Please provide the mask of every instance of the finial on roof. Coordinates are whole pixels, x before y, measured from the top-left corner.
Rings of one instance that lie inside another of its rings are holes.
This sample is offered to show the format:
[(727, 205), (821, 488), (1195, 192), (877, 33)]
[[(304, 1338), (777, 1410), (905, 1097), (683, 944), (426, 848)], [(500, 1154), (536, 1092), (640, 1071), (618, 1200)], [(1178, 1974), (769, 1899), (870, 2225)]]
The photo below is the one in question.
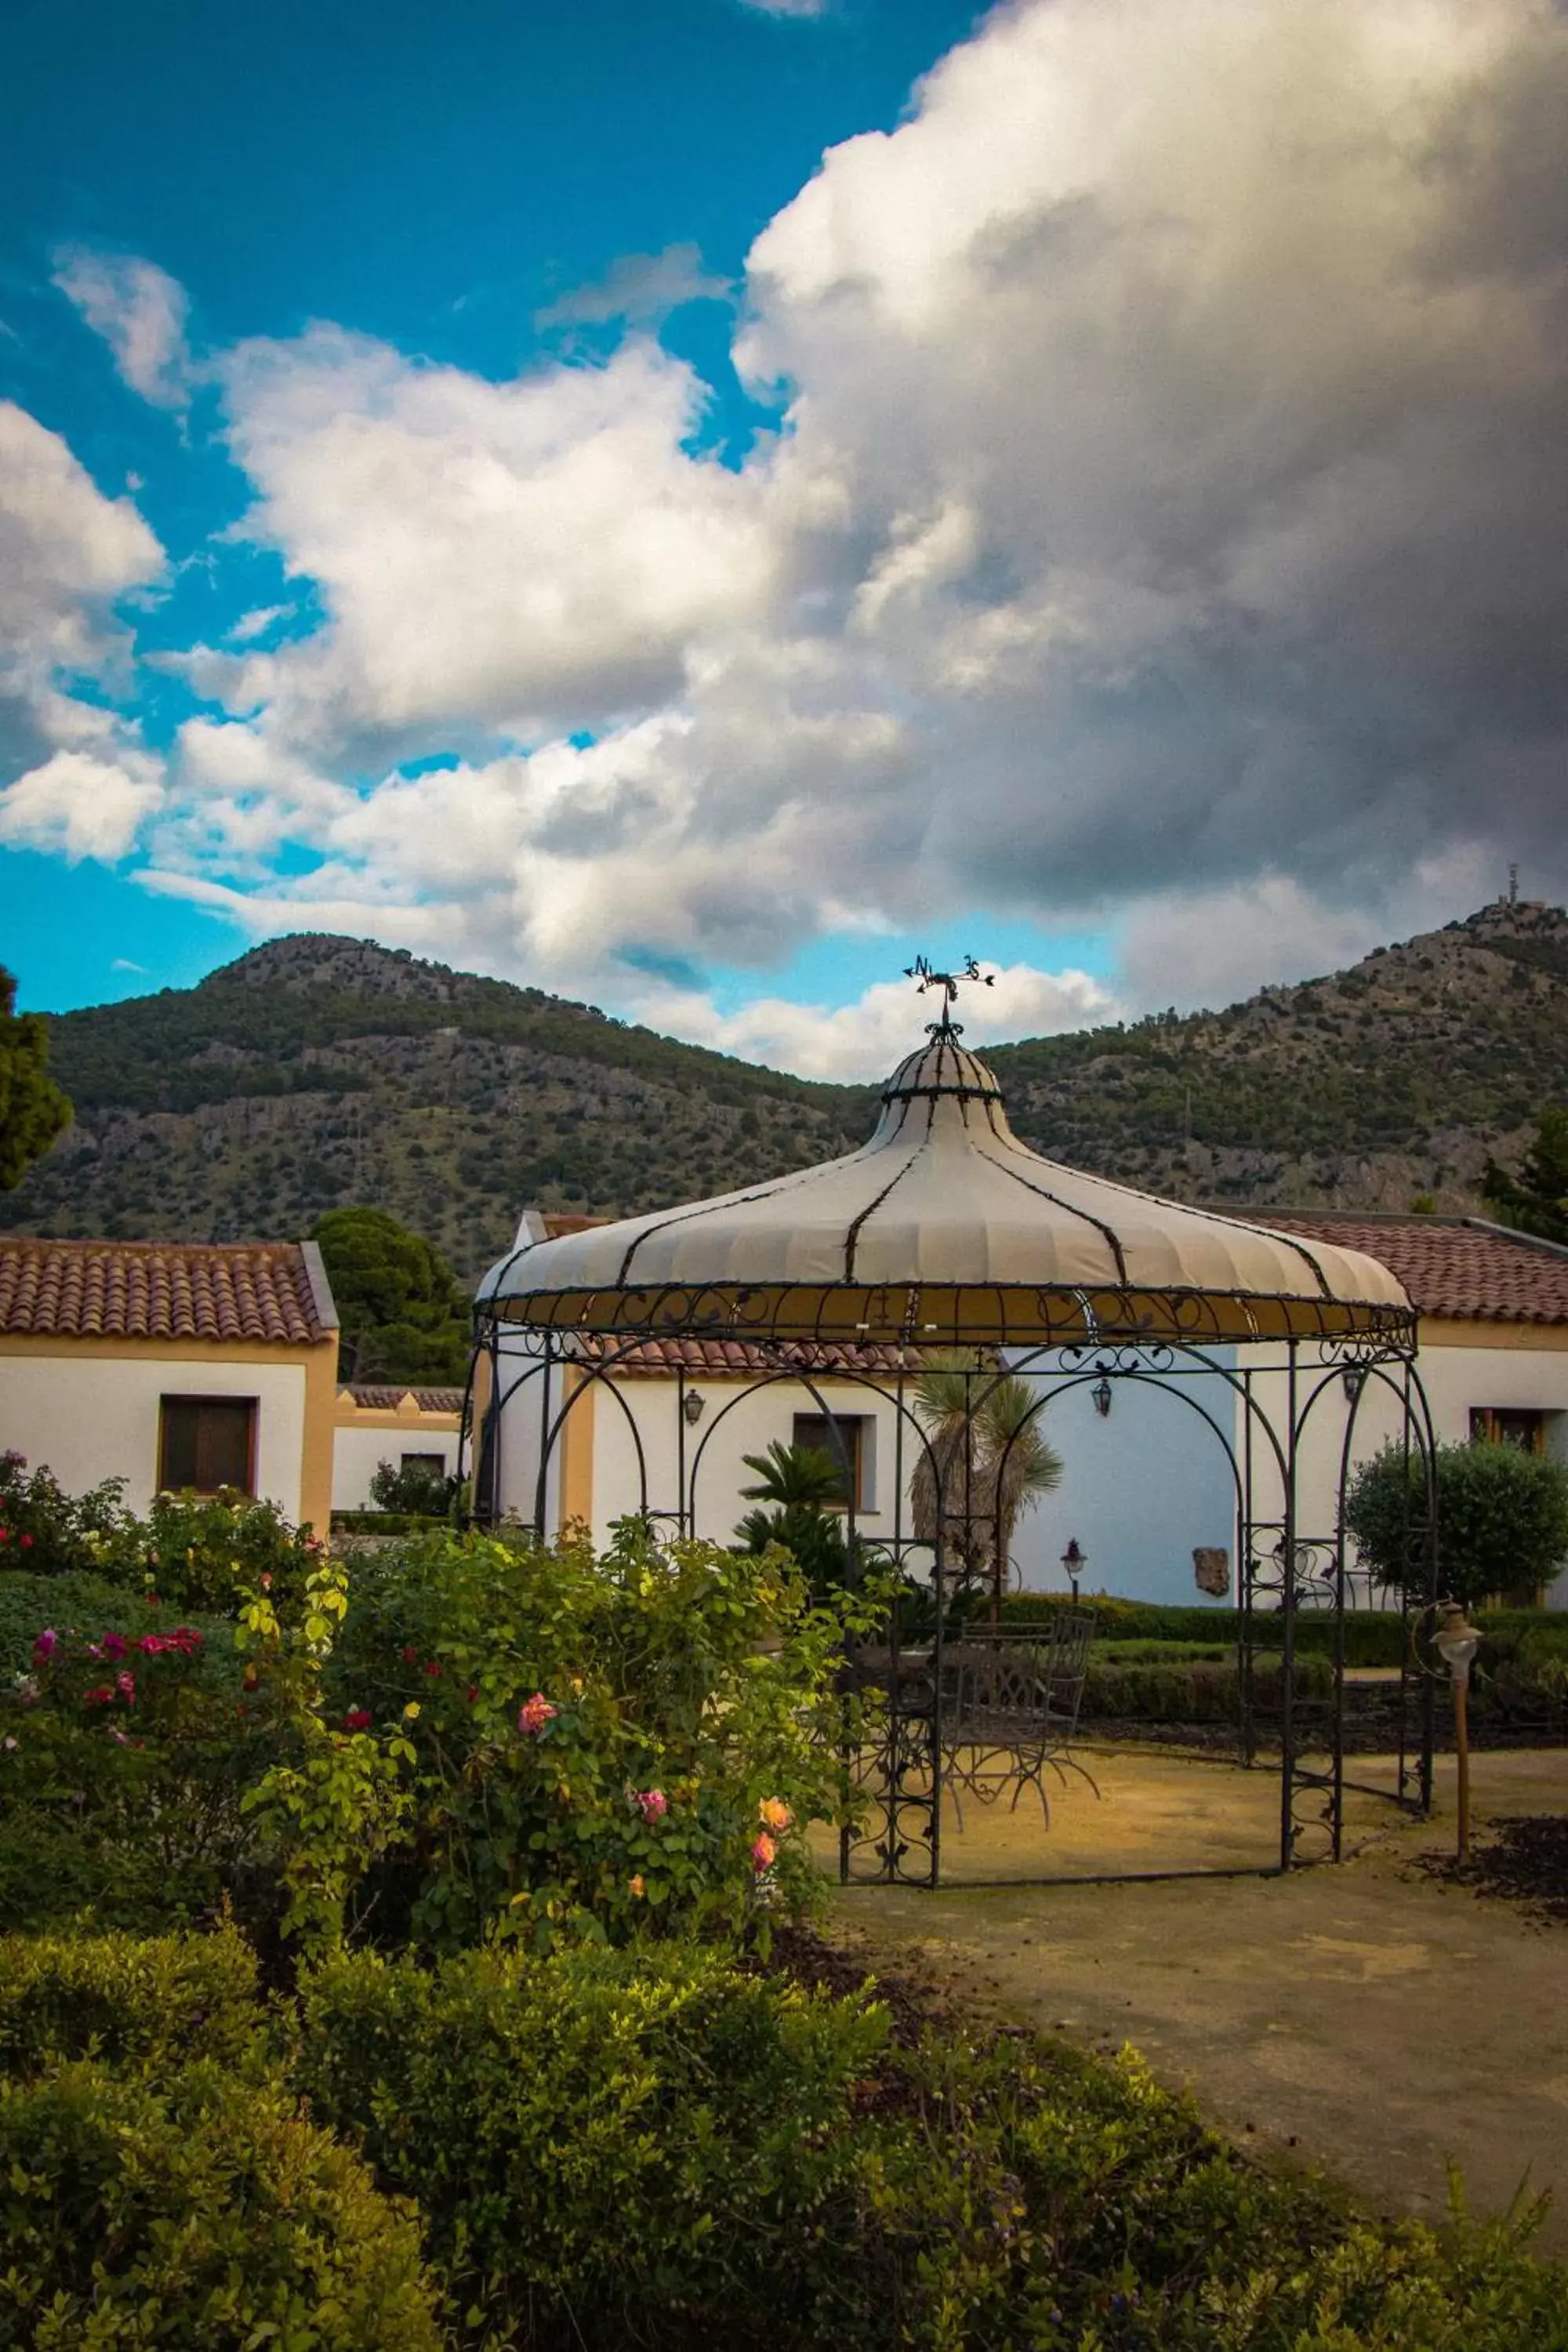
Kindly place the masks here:
[(957, 1037), (963, 1034), (962, 1024), (952, 1021), (950, 1009), (956, 1001), (959, 985), (965, 982), (990, 986), (994, 985), (994, 975), (983, 972), (973, 956), (966, 956), (962, 971), (951, 972), (936, 971), (923, 955), (917, 955), (912, 966), (905, 968), (905, 976), (916, 982), (919, 993), (936, 987), (942, 992), (942, 1010), (940, 1020), (927, 1025), (927, 1034), (933, 1037)]

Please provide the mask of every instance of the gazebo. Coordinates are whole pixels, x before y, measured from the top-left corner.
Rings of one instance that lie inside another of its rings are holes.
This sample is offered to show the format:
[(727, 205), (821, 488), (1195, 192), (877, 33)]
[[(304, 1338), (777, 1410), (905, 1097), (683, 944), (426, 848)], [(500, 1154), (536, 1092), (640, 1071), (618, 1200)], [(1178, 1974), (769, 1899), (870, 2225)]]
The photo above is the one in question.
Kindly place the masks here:
[[(1195, 1435), (1218, 1441), (1234, 1481), (1242, 1761), (1256, 1764), (1259, 1742), (1249, 1698), (1260, 1650), (1278, 1657), (1280, 1801), (1277, 1868), (1340, 1854), (1346, 1777), (1343, 1732), (1344, 1493), (1357, 1415), (1374, 1389), (1394, 1397), (1405, 1446), (1428, 1466), (1410, 1546), (1425, 1605), (1436, 1598), (1430, 1423), (1415, 1365), (1415, 1314), (1399, 1282), (1373, 1258), (1152, 1196), (1041, 1157), (1012, 1132), (998, 1080), (951, 1017), (959, 978), (920, 969), (921, 984), (942, 990), (942, 1013), (885, 1085), (874, 1133), (857, 1152), (703, 1201), (521, 1244), (479, 1286), (470, 1399), (476, 1516), (499, 1517), (502, 1448), (526, 1425), (536, 1534), (545, 1537), (549, 1465), (569, 1413), (654, 1342), (740, 1342), (757, 1380), (814, 1383), (827, 1368), (890, 1401), (897, 1417), (896, 1525), (875, 1544), (877, 1556), (930, 1586), (935, 1627), (917, 1674), (889, 1673), (869, 1831), (844, 1843), (845, 1874), (933, 1885), (940, 1875), (943, 1798), (943, 1647), (965, 1539), (997, 1489), (975, 1480), (973, 1444), (935, 1446), (911, 1397), (923, 1363), (963, 1371), (971, 1428), (999, 1373), (1026, 1373), (1040, 1390), (1036, 1412), (1079, 1383), (1152, 1382), (1193, 1407)], [(1414, 1666), (1402, 1679), (1398, 1772), (1394, 1801), (1425, 1811), (1431, 1790), (1431, 1686)], [(698, 1448), (679, 1425), (659, 1493), (638, 1440), (642, 1510), (681, 1532), (729, 1534), (697, 1525)], [(1299, 1525), (1298, 1467), (1302, 1444), (1336, 1415), (1337, 1501), (1331, 1527)], [(1309, 1607), (1332, 1624), (1333, 1701), (1308, 1725), (1298, 1690), (1297, 1622)], [(918, 1533), (904, 1503), (910, 1468), (923, 1459), (939, 1507)], [(865, 1556), (849, 1503), (850, 1557)]]

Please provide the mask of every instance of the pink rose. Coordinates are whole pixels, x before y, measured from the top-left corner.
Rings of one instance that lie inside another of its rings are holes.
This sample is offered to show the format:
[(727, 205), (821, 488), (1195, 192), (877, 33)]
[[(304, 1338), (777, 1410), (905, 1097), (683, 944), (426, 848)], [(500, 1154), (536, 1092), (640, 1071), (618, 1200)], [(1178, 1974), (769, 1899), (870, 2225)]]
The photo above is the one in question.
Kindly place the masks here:
[(537, 1692), (520, 1707), (518, 1718), (518, 1729), (530, 1736), (539, 1736), (557, 1714), (558, 1708), (547, 1700), (541, 1692)]
[(640, 1812), (645, 1822), (650, 1825), (662, 1819), (668, 1810), (668, 1800), (661, 1790), (651, 1789), (647, 1790), (634, 1793), (632, 1802)]
[(41, 1632), (35, 1641), (34, 1651), (35, 1659), (41, 1663), (50, 1658), (58, 1645), (59, 1636), (54, 1629), (50, 1628)]
[(759, 1874), (772, 1867), (776, 1858), (776, 1844), (771, 1836), (764, 1832), (758, 1836), (752, 1848), (752, 1857), (754, 1868)]

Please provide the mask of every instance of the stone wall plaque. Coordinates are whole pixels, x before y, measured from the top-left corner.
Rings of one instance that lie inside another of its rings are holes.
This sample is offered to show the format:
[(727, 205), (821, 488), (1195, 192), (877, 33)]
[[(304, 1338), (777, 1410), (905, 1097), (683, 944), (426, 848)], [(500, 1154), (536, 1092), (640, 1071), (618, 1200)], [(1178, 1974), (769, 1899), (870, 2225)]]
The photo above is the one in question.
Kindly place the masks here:
[(1194, 1581), (1198, 1591), (1214, 1597), (1227, 1598), (1231, 1591), (1230, 1557), (1227, 1548), (1201, 1546), (1194, 1548), (1193, 1556)]

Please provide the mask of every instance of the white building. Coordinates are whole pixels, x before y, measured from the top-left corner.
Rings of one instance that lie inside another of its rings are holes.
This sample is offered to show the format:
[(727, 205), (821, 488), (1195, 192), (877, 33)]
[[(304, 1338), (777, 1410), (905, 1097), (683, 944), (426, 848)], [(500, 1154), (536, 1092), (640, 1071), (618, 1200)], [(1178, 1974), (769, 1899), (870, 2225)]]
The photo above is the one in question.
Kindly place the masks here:
[(0, 1238), (0, 1444), (50, 1470), (66, 1490), (78, 1493), (113, 1476), (126, 1481), (126, 1503), (140, 1513), (161, 1489), (231, 1487), (275, 1502), (290, 1519), (327, 1530), (331, 1507), (339, 1319), (318, 1249), (310, 1243), (213, 1244)]
[(374, 1507), (370, 1483), (384, 1462), (398, 1469), (416, 1465), (447, 1476), (457, 1471), (464, 1391), (458, 1388), (354, 1383), (339, 1389), (335, 1400), (331, 1505), (333, 1511), (360, 1511)]

